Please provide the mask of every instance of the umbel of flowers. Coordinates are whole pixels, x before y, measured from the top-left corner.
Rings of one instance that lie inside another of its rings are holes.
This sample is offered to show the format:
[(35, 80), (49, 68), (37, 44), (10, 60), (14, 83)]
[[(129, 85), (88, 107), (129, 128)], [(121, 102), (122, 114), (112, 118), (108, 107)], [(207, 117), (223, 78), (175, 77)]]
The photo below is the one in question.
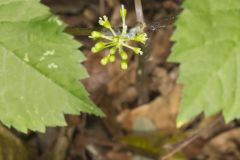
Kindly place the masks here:
[(91, 50), (94, 54), (95, 53), (99, 52), (104, 49), (108, 49), (108, 54), (104, 57), (102, 58), (100, 64), (105, 65), (110, 62), (114, 62), (116, 58), (116, 54), (118, 53), (120, 55), (121, 59), (121, 68), (125, 70), (126, 69), (128, 68), (128, 62), (127, 64), (128, 59), (128, 55), (126, 51), (123, 49), (127, 48), (131, 50), (136, 54), (138, 55), (142, 55), (143, 53), (141, 49), (142, 48), (132, 46), (128, 43), (131, 41), (142, 42), (144, 45), (147, 39), (147, 34), (141, 32), (137, 33), (132, 36), (128, 36), (127, 31), (128, 31), (128, 27), (126, 24), (126, 20), (127, 11), (122, 4), (120, 11), (120, 13), (122, 20), (122, 29), (120, 33), (115, 32), (110, 23), (107, 16), (100, 17), (99, 20), (99, 24), (110, 31), (112, 35), (107, 35), (101, 32), (97, 31), (93, 31), (89, 37), (95, 40), (99, 40), (98, 41), (92, 48)]

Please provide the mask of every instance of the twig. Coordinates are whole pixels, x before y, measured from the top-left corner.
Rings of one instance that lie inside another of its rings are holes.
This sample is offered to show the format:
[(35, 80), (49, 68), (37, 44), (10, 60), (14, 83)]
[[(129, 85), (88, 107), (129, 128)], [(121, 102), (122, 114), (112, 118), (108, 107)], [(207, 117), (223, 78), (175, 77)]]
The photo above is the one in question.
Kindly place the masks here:
[(143, 11), (142, 4), (141, 0), (135, 0), (135, 9), (137, 20), (138, 22), (142, 23), (143, 27), (147, 26), (146, 25), (144, 20)]
[[(139, 94), (138, 103), (140, 105), (145, 103), (148, 102), (149, 99), (148, 94), (148, 89), (149, 79), (148, 74), (147, 61), (149, 57), (149, 54), (148, 49), (146, 46), (142, 46), (143, 50), (143, 55), (139, 57), (139, 62), (137, 72), (137, 86)], [(144, 20), (142, 4), (141, 0), (135, 0), (135, 9), (137, 20), (142, 26), (142, 32), (146, 26), (146, 24)]]
[(201, 134), (210, 129), (216, 126), (219, 122), (223, 121), (223, 119), (224, 118), (220, 117), (218, 118), (217, 118), (214, 122), (207, 126), (203, 128), (198, 130), (195, 134), (186, 140), (176, 148), (171, 151), (171, 152), (164, 156), (159, 159), (162, 160), (167, 160), (169, 159), (176, 154), (176, 153), (184, 148), (190, 144), (199, 137), (201, 136)]

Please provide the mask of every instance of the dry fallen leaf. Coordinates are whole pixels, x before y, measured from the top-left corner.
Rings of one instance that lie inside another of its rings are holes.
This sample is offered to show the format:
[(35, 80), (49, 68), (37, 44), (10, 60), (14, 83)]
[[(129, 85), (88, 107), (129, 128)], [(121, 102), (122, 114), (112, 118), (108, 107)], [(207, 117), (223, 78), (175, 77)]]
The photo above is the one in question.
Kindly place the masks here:
[(240, 133), (240, 129), (237, 128), (226, 132), (214, 138), (208, 143), (205, 146), (203, 150), (203, 153), (212, 160), (218, 160), (224, 157), (224, 159), (240, 159), (240, 153), (239, 151), (240, 141), (239, 137)]
[[(176, 124), (175, 122), (179, 104), (181, 89), (182, 88), (180, 85), (176, 85), (170, 93), (170, 94), (165, 97), (160, 96), (148, 104), (142, 105), (132, 110), (127, 109), (122, 112), (117, 116), (117, 120), (125, 129), (132, 130), (135, 125), (135, 123), (139, 123), (139, 119), (149, 119), (152, 124), (157, 128), (155, 129), (167, 129), (171, 130), (176, 128)], [(141, 131), (141, 127), (144, 128), (143, 124), (143, 122), (140, 127), (136, 129)], [(145, 124), (151, 125), (145, 120), (143, 121), (147, 123)], [(152, 129), (152, 126), (151, 128), (148, 129)]]

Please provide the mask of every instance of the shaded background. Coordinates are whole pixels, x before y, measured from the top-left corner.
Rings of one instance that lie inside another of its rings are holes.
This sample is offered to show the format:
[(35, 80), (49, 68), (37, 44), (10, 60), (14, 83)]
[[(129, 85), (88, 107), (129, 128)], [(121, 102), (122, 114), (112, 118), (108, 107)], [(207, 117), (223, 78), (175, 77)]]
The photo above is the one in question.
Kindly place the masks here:
[[(143, 0), (144, 15), (148, 30), (149, 36), (149, 43), (143, 47), (148, 56), (139, 63), (139, 57), (129, 52), (130, 57), (128, 70), (124, 71), (120, 69), (120, 61), (103, 66), (99, 64), (100, 60), (106, 53), (103, 51), (97, 54), (92, 54), (90, 50), (94, 42), (86, 36), (73, 33), (78, 41), (83, 44), (81, 50), (88, 59), (83, 63), (91, 76), (83, 81), (93, 100), (107, 115), (104, 119), (93, 116), (84, 114), (80, 116), (65, 115), (69, 126), (60, 128), (48, 128), (45, 134), (30, 132), (26, 135), (19, 133), (14, 130), (9, 130), (0, 126), (0, 159), (7, 160), (104, 160), (156, 160), (160, 159), (181, 160), (187, 159), (198, 160), (236, 160), (240, 159), (240, 130), (238, 129), (239, 123), (237, 120), (225, 126), (221, 114), (204, 120), (201, 114), (192, 121), (180, 128), (176, 129), (176, 116), (178, 112), (181, 91), (183, 86), (176, 84), (176, 80), (178, 72), (178, 64), (167, 63), (166, 59), (170, 53), (170, 49), (173, 44), (170, 40), (170, 36), (174, 30), (174, 21), (181, 10), (180, 6), (181, 0)], [(98, 27), (98, 17), (106, 14), (110, 19), (113, 25), (117, 27), (121, 25), (121, 18), (119, 15), (120, 4), (124, 4), (128, 10), (127, 23), (129, 26), (133, 26), (137, 23), (135, 14), (134, 1), (126, 0), (43, 0), (42, 2), (50, 7), (53, 13), (57, 14), (69, 27), (90, 29)], [(145, 73), (140, 75), (139, 70)]]

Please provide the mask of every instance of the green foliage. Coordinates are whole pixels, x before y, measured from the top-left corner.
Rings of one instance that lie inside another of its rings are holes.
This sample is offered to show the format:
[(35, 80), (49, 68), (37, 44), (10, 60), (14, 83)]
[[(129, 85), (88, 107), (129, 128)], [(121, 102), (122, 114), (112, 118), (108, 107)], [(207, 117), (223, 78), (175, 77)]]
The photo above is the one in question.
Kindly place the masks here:
[(221, 111), (223, 114), (227, 122), (240, 117), (240, 71), (240, 0), (186, 0), (183, 5), (183, 10), (176, 23), (176, 30), (172, 38), (172, 40), (176, 42), (172, 49), (172, 53), (169, 59), (172, 62), (180, 62), (180, 73), (178, 81), (179, 83), (184, 84), (183, 96), (182, 98), (180, 112), (178, 116), (178, 123), (184, 122), (192, 118), (203, 111), (206, 116), (209, 116)]
[(44, 131), (46, 126), (61, 126), (66, 125), (63, 113), (72, 114), (77, 114), (80, 112), (92, 113), (96, 115), (104, 115), (89, 99), (88, 94), (79, 80), (87, 77), (87, 73), (80, 63), (85, 59), (82, 53), (79, 53), (78, 49), (80, 46), (78, 42), (74, 41), (72, 37), (63, 32), (64, 26), (58, 18), (52, 15), (47, 7), (43, 5), (37, 0), (0, 0), (0, 34), (1, 36), (0, 43), (0, 120), (9, 127), (12, 126), (21, 131), (26, 133), (28, 128), (35, 131)]

